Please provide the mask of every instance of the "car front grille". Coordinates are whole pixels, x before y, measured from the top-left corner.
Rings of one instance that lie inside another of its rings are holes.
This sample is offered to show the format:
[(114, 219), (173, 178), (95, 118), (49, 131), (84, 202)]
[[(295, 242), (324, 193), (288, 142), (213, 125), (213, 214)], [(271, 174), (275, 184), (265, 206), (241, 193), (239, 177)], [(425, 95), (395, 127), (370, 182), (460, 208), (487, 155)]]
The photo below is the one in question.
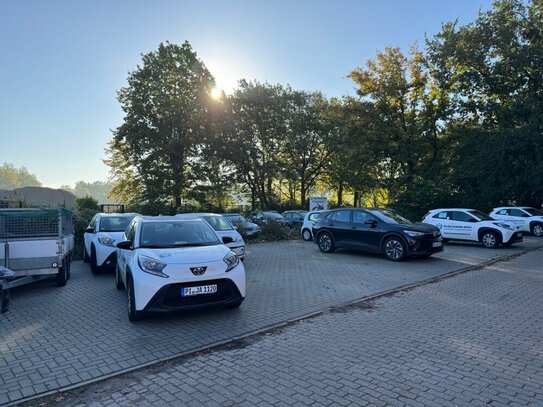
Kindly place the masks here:
[[(239, 291), (234, 283), (228, 279), (221, 279), (217, 280), (205, 280), (187, 283), (176, 283), (163, 287), (154, 297), (152, 302), (153, 306), (158, 306), (162, 308), (182, 308), (188, 306), (192, 306), (226, 302), (240, 296)], [(209, 285), (217, 284), (217, 292), (210, 294), (206, 294), (184, 297), (181, 296), (181, 289), (185, 287), (191, 287)]]

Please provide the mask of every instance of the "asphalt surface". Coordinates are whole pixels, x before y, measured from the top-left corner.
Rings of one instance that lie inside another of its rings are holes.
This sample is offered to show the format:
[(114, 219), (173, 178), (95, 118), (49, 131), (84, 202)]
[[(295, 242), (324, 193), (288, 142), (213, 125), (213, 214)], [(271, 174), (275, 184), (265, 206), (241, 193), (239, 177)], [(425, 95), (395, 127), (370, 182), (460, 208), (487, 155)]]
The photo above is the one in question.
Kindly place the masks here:
[(467, 267), (543, 245), (543, 241), (527, 236), (522, 244), (491, 251), (476, 245), (448, 244), (445, 252), (428, 259), (415, 259), (401, 263), (393, 263), (381, 257), (343, 251), (328, 255), (319, 252), (314, 243), (292, 242), (253, 245), (248, 247), (245, 264), (247, 271), (247, 298), (239, 310), (218, 309), (195, 313), (153, 316), (137, 324), (127, 321), (125, 293), (115, 290), (112, 274), (92, 276), (87, 264), (73, 262), (72, 278), (66, 287), (59, 288), (48, 282), (13, 290), (11, 311), (0, 316), (0, 404), (15, 402), (42, 394), (79, 385), (215, 345), (326, 309)]

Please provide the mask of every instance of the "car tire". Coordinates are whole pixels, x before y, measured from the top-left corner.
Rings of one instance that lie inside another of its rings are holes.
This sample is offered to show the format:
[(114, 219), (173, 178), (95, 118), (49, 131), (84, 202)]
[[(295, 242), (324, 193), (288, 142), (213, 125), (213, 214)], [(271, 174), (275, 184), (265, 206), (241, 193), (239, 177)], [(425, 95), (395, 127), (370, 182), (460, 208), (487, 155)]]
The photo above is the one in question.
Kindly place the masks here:
[(133, 322), (141, 320), (143, 316), (143, 311), (136, 311), (135, 300), (135, 296), (134, 287), (132, 279), (127, 276), (127, 297), (128, 319)]
[(308, 229), (304, 229), (302, 232), (302, 238), (306, 241), (311, 241), (312, 239), (311, 231)]
[(83, 262), (85, 263), (89, 263), (90, 259), (85, 247), (84, 245), (83, 248)]
[(68, 264), (67, 257), (65, 257), (62, 261), (61, 267), (58, 269), (58, 273), (56, 276), (56, 282), (57, 286), (61, 287), (66, 285), (67, 284), (68, 276)]
[(71, 255), (68, 255), (67, 258), (67, 280), (69, 280), (71, 276)]
[(318, 235), (318, 236), (317, 240), (319, 249), (323, 252), (326, 253), (330, 253), (334, 251), (335, 249), (333, 241), (333, 238), (331, 234), (327, 232), (323, 232)]
[(389, 238), (384, 241), (383, 246), (383, 253), (389, 260), (394, 261), (401, 261), (407, 258), (407, 247), (403, 240), (399, 237), (394, 236)]
[(536, 223), (531, 226), (531, 234), (537, 237), (542, 237), (543, 235), (543, 224), (539, 223)]
[(115, 286), (118, 291), (123, 290), (124, 286), (122, 281), (120, 277), (120, 273), (117, 266), (115, 268)]
[(96, 253), (95, 247), (93, 246), (91, 246), (91, 252), (90, 259), (89, 263), (90, 263), (91, 272), (96, 275), (100, 273), (100, 268), (97, 264)]
[(485, 248), (493, 249), (498, 247), (499, 245), (499, 238), (497, 233), (493, 231), (486, 231), (481, 235), (480, 242)]

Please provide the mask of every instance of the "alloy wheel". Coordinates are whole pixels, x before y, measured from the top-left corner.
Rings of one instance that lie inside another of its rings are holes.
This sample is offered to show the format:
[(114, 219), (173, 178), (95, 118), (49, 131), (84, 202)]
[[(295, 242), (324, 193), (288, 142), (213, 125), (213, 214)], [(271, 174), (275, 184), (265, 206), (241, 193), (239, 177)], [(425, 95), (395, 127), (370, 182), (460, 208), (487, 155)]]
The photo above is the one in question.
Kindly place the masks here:
[(538, 224), (533, 227), (533, 235), (537, 237), (542, 237), (543, 235), (543, 226), (539, 224)]
[(393, 260), (398, 260), (402, 258), (404, 253), (404, 251), (402, 243), (395, 239), (390, 239), (385, 245), (385, 252), (387, 256), (388, 257)]
[(331, 250), (332, 246), (332, 242), (330, 237), (326, 232), (319, 237), (319, 247), (323, 252), (327, 252)]

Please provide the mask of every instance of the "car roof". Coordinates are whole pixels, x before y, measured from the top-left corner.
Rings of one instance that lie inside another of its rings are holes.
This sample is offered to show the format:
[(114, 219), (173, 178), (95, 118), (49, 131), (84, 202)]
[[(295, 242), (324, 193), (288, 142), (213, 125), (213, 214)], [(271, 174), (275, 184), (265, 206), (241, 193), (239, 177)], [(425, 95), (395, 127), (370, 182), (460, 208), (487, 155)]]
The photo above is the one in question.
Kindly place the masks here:
[(115, 217), (124, 216), (128, 217), (131, 216), (135, 217), (136, 216), (140, 216), (140, 214), (136, 213), (99, 213), (97, 214), (103, 217)]
[(475, 211), (475, 209), (467, 208), (439, 208), (437, 209), (433, 209), (428, 212), (441, 211), (457, 210), (462, 211)]
[(502, 207), (497, 207), (492, 210), (510, 209), (536, 209), (532, 207), (522, 206), (504, 206)]
[(194, 217), (211, 216), (222, 216), (222, 215), (214, 213), (180, 213), (182, 214), (177, 214), (174, 216), (181, 217)]
[(206, 222), (202, 219), (197, 217), (189, 219), (190, 218), (184, 218), (186, 219), (176, 216), (167, 216), (160, 215), (156, 216), (139, 216), (139, 219), (141, 219), (143, 223), (154, 222), (164, 222), (169, 221), (186, 222), (193, 221), (202, 222)]
[(240, 213), (223, 213), (225, 214), (220, 214), (223, 216), (244, 216)]

